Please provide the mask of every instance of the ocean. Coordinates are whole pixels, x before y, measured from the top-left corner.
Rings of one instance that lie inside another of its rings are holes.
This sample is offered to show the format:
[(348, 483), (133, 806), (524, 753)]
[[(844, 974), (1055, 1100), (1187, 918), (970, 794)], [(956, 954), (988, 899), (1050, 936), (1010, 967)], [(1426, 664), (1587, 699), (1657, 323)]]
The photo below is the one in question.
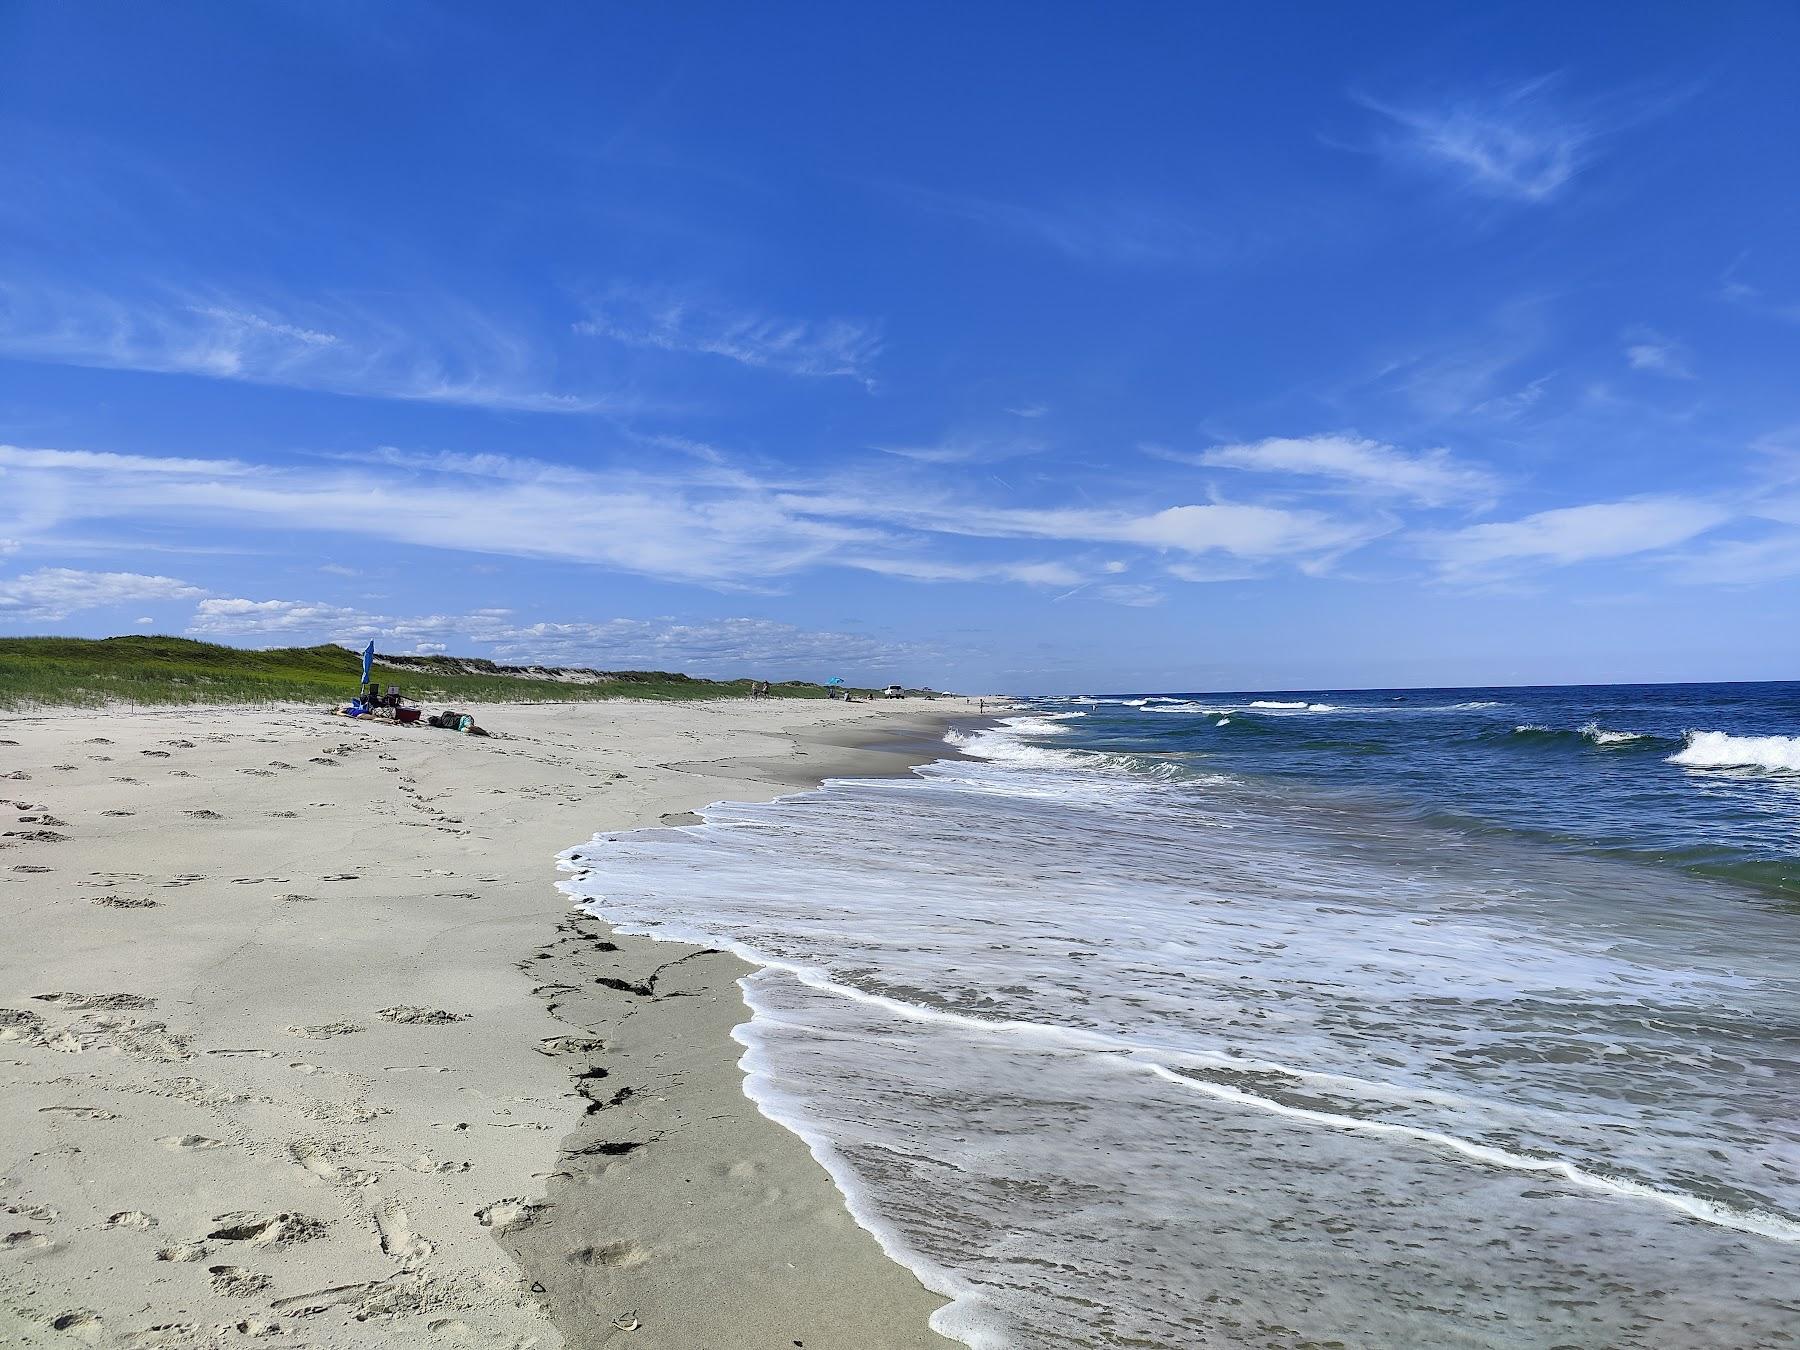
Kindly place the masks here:
[(1001, 724), (948, 734), (960, 754), (900, 779), (841, 781), (762, 805), (716, 804), (697, 826), (602, 836), (568, 855), (571, 894), (624, 930), (736, 949), (760, 967), (744, 984), (754, 1017), (740, 1029), (750, 1092), (765, 1112), (802, 1134), (887, 1250), (951, 1300), (933, 1325), (974, 1347), (1758, 1347), (1800, 1344), (1800, 683), (1137, 695), (1031, 700)]

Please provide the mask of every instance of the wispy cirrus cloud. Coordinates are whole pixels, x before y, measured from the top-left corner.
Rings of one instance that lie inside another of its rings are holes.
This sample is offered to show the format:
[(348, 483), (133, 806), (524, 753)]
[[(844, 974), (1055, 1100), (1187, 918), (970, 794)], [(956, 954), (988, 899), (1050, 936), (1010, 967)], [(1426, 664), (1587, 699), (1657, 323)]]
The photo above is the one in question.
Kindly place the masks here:
[(1082, 581), (1083, 571), (1067, 563), (1054, 561), (1027, 561), (985, 563), (952, 561), (931, 556), (910, 555), (890, 557), (852, 557), (847, 565), (879, 574), (927, 582), (1005, 581), (1044, 586), (1064, 586)]
[(633, 347), (719, 356), (746, 366), (806, 377), (845, 377), (866, 383), (882, 345), (879, 324), (840, 317), (820, 320), (774, 316), (663, 287), (618, 284), (590, 306), (588, 316), (574, 325), (576, 333), (607, 338)]
[(1600, 128), (1569, 110), (1557, 96), (1555, 77), (1543, 77), (1496, 90), (1403, 101), (1359, 95), (1356, 100), (1385, 120), (1385, 128), (1375, 139), (1374, 148), (1392, 162), (1409, 169), (1428, 172), (1471, 192), (1535, 205), (1555, 199), (1591, 159)]
[(100, 572), (61, 568), (42, 568), (11, 578), (0, 578), (0, 623), (58, 622), (78, 612), (153, 601), (192, 599), (206, 594), (203, 589), (171, 577), (130, 572)]
[(1055, 602), (1060, 603), (1079, 597), (1085, 597), (1129, 608), (1149, 608), (1162, 604), (1166, 599), (1166, 593), (1156, 586), (1140, 583), (1117, 583), (1098, 582), (1084, 584), (1055, 597)]
[(1800, 528), (1782, 528), (1767, 531), (1753, 538), (1712, 541), (1686, 553), (1675, 561), (1671, 574), (1679, 581), (1695, 584), (1735, 586), (1752, 585), (1800, 576)]
[(1512, 521), (1488, 523), (1420, 537), (1425, 551), (1436, 559), (1442, 575), (1451, 580), (1484, 580), (1533, 566), (1564, 565), (1655, 553), (1683, 544), (1730, 521), (1735, 512), (1721, 503), (1671, 496), (1646, 496), (1546, 510)]
[(953, 499), (888, 496), (872, 500), (823, 494), (785, 493), (778, 499), (799, 513), (831, 518), (862, 516), (914, 531), (971, 538), (1052, 540), (1090, 544), (1128, 544), (1159, 552), (1198, 555), (1217, 553), (1256, 559), (1289, 559), (1326, 553), (1365, 542), (1395, 528), (1387, 519), (1334, 516), (1324, 512), (1246, 503), (1215, 502), (1150, 509), (1127, 507), (1007, 507)]
[(1692, 380), (1696, 377), (1685, 345), (1650, 328), (1639, 326), (1627, 330), (1624, 335), (1624, 357), (1630, 369), (1680, 380)]
[[(685, 462), (657, 474), (630, 465), (591, 470), (514, 456), (383, 453), (377, 465), (348, 460), (327, 467), (253, 466), (232, 459), (208, 474), (203, 460), (175, 459), (165, 474), (154, 457), (135, 457), (131, 474), (115, 472), (111, 456), (82, 451), (0, 449), (10, 494), (0, 502), (0, 532), (23, 539), (53, 540), (72, 525), (106, 523), (162, 528), (349, 535), (446, 550), (583, 563), (726, 589), (762, 589), (810, 567), (841, 567), (926, 580), (1002, 580), (1067, 587), (1097, 574), (1082, 552), (1045, 558), (1042, 553), (1101, 544), (1131, 546), (1151, 558), (1192, 559), (1212, 555), (1307, 566), (1394, 529), (1396, 523), (1382, 514), (1330, 512), (1245, 502), (1014, 507), (922, 490), (910, 481), (765, 479), (721, 464)], [(956, 539), (985, 540), (979, 559), (956, 554)], [(1029, 540), (1034, 556), (1000, 556), (1006, 543)]]
[(991, 463), (1043, 453), (1048, 443), (1032, 437), (1016, 435), (991, 436), (975, 434), (949, 437), (931, 444), (882, 444), (871, 447), (883, 453), (922, 463), (950, 465)]
[(634, 400), (608, 391), (558, 389), (544, 385), (542, 372), (553, 364), (536, 342), (468, 305), (439, 297), (393, 298), (380, 305), (342, 300), (261, 302), (202, 288), (142, 287), (105, 291), (85, 287), (0, 283), (0, 355), (35, 362), (191, 376), (352, 396), (530, 412), (574, 414), (626, 409)]
[(1500, 491), (1500, 480), (1487, 469), (1458, 460), (1447, 449), (1437, 448), (1414, 453), (1346, 431), (1301, 437), (1274, 437), (1254, 442), (1226, 445), (1193, 454), (1151, 447), (1151, 454), (1178, 462), (1257, 473), (1316, 478), (1349, 490), (1394, 496), (1431, 507), (1491, 501)]

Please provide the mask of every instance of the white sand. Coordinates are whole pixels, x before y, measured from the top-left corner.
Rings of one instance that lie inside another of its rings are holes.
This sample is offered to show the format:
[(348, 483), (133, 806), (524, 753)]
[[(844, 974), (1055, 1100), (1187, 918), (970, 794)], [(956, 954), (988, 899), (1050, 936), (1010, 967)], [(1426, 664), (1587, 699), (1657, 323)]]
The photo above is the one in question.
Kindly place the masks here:
[[(822, 775), (839, 763), (813, 732), (920, 720), (921, 705), (764, 702), (490, 707), (476, 710), (495, 738), (355, 723), (301, 710), (70, 713), (1, 722), (0, 815), (0, 1339), (0, 1344), (409, 1346), (756, 1345), (854, 1348), (942, 1345), (924, 1326), (937, 1300), (850, 1221), (821, 1167), (743, 1098), (729, 1027), (746, 1016), (732, 981), (743, 968), (724, 955), (686, 961), (648, 1000), (592, 981), (608, 970), (629, 985), (686, 950), (610, 936), (555, 891), (554, 855), (603, 829), (632, 828), (722, 797), (770, 796), (769, 766)], [(617, 1154), (590, 1148), (612, 1120), (636, 1148)]]

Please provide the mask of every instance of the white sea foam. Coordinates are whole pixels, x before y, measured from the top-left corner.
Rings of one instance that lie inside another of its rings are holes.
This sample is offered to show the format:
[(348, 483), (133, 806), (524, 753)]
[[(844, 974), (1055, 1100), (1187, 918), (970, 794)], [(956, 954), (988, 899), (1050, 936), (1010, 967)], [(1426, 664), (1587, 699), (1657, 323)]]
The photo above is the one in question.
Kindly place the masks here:
[(1800, 772), (1800, 737), (1772, 735), (1758, 736), (1738, 736), (1716, 731), (1688, 731), (1684, 748), (1668, 758), (1668, 762), (1690, 768), (1754, 768)]
[[(932, 1325), (972, 1346), (1084, 1343), (1096, 1328), (1147, 1344), (1238, 1343), (1272, 1323), (1357, 1344), (1451, 1344), (1467, 1318), (1529, 1313), (1571, 1344), (1623, 1326), (1607, 1343), (1697, 1341), (1687, 1326), (1632, 1327), (1643, 1270), (1659, 1270), (1754, 1323), (1800, 1270), (1800, 1190), (1782, 1164), (1800, 1148), (1785, 1089), (1791, 1056), (1763, 1036), (1791, 1007), (1792, 933), (1755, 913), (1696, 925), (1709, 893), (1686, 879), (1657, 893), (1643, 874), (1456, 837), (1410, 845), (1403, 830), (1343, 839), (1329, 812), (1297, 813), (1231, 778), (1198, 779), (1179, 757), (1082, 750), (1074, 718), (1032, 713), (945, 738), (974, 758), (931, 766), (915, 781), (843, 782), (767, 804), (715, 804), (701, 826), (604, 837), (570, 855), (568, 892), (625, 931), (731, 949), (759, 967), (746, 981), (746, 1088), (766, 1114), (800, 1133), (885, 1248), (951, 1301)], [(1334, 1244), (1293, 1244), (1267, 1222), (1277, 1212), (1309, 1225), (1354, 1212), (1355, 1233)], [(1243, 1322), (1203, 1299), (1210, 1270), (1228, 1270)], [(1768, 1325), (1746, 1323), (1718, 1342), (1763, 1343)], [(1539, 1240), (1497, 1248), (1485, 1240), (1525, 1225)], [(1313, 1295), (1324, 1285), (1346, 1292), (1326, 1310)], [(1747, 1058), (1775, 1064), (1766, 1079), (1744, 1070)]]
[(1595, 744), (1601, 746), (1622, 745), (1634, 742), (1652, 739), (1648, 733), (1611, 730), (1600, 727), (1597, 723), (1590, 722), (1579, 728), (1580, 734)]
[(1364, 1119), (1290, 1105), (1224, 1084), (1206, 1081), (1153, 1064), (1150, 1069), (1166, 1080), (1198, 1092), (1330, 1128), (1413, 1139), (1498, 1168), (1552, 1174), (1580, 1186), (1657, 1203), (1704, 1222), (1787, 1243), (1800, 1242), (1800, 1223), (1762, 1209), (1742, 1209), (1690, 1194), (1649, 1186), (1626, 1178), (1607, 1176), (1557, 1158), (1541, 1158), (1481, 1144), (1438, 1131), (1373, 1119)]

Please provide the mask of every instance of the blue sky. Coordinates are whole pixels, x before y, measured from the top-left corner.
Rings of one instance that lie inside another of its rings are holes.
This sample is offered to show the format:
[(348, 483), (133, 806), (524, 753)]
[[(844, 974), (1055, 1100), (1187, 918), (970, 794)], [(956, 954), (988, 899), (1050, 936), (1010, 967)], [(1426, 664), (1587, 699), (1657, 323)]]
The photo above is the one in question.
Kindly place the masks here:
[(1791, 6), (704, 5), (639, 7), (307, 4), (122, 6), (0, 3), (0, 633), (169, 631), (254, 646), (330, 640), (566, 663), (1037, 691), (1793, 677), (1800, 666), (1800, 106), (1791, 80), (1800, 16)]

